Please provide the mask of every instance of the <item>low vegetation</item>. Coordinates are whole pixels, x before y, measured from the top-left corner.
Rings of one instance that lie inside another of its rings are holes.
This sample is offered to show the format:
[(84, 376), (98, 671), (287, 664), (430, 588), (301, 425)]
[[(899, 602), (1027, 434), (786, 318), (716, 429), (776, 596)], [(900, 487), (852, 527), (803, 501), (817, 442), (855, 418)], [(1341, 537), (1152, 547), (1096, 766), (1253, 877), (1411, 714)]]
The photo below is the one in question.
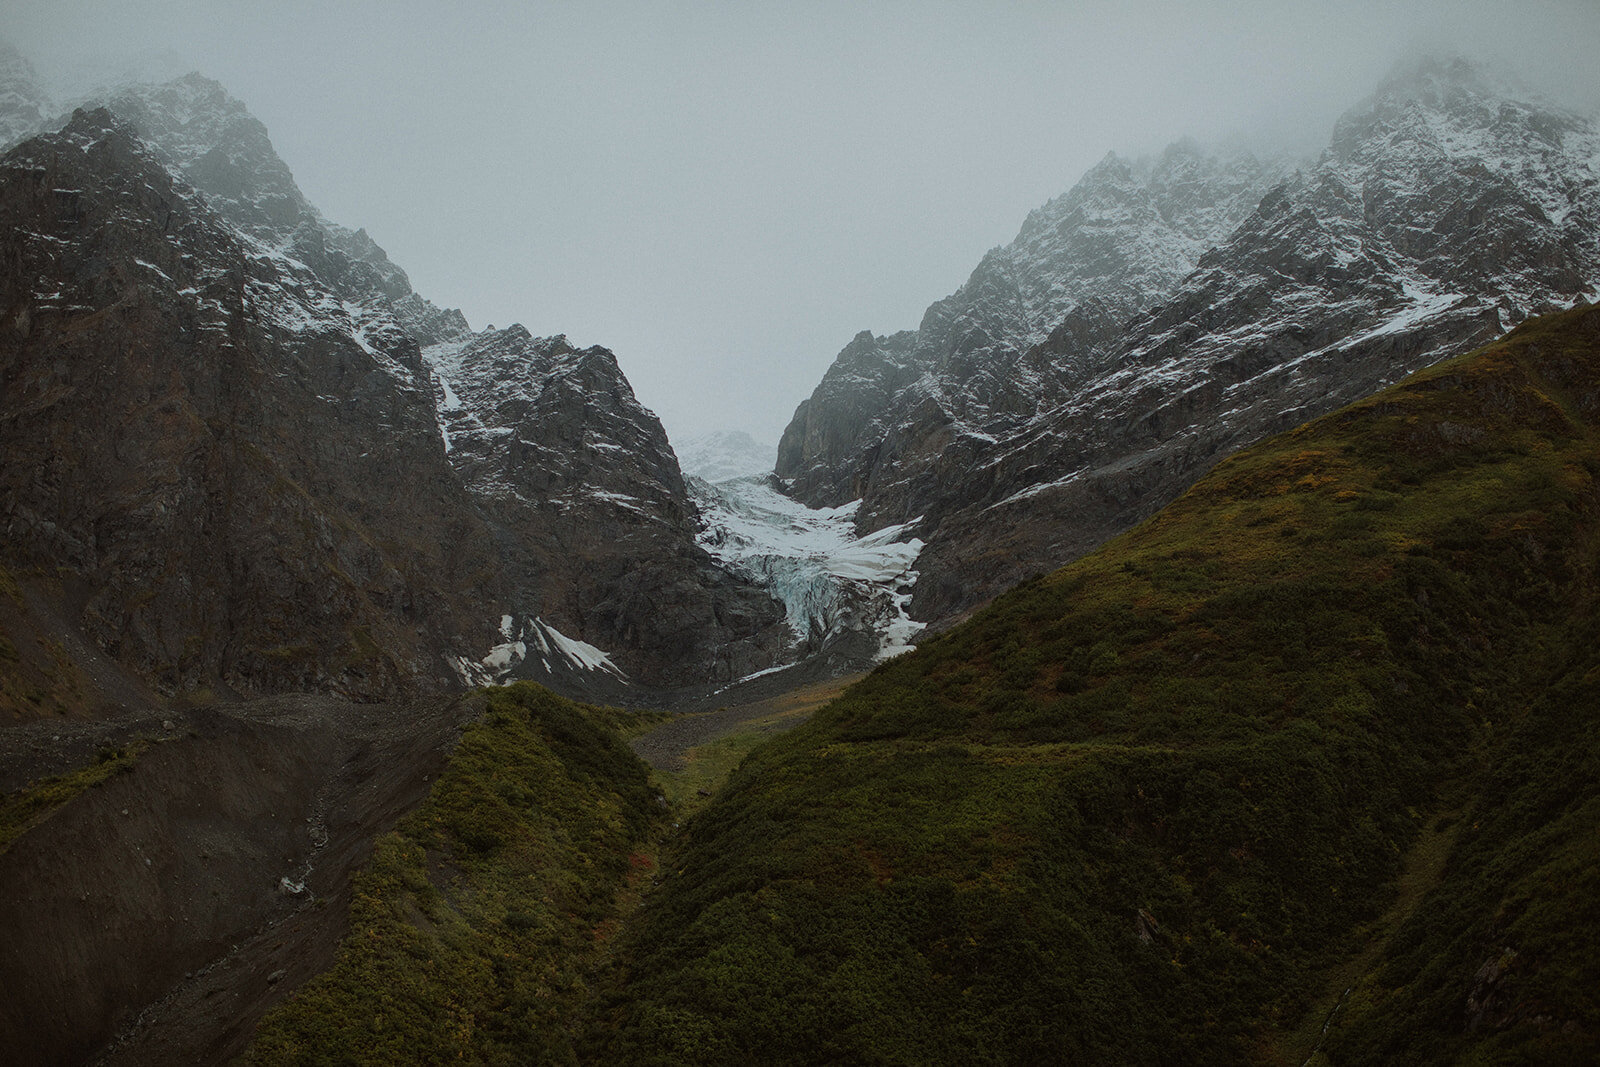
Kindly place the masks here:
[(148, 745), (148, 741), (137, 741), (123, 746), (103, 748), (97, 755), (94, 762), (77, 770), (35, 782), (0, 798), (0, 854), (4, 853), (20, 835), (44, 821), (55, 811), (81, 793), (119, 773), (129, 771)]
[(629, 713), (574, 704), (530, 683), (488, 691), (486, 713), (466, 728), (456, 752), (423, 805), (377, 843), (372, 861), (355, 880), (349, 932), (334, 965), (265, 1018), (247, 1059), (255, 1063), (560, 1063), (573, 1061), (570, 1027), (594, 962), (616, 929), (622, 900), (655, 871), (646, 844), (665, 814), (645, 769), (620, 738), (636, 722)]
[(1506, 340), (1230, 459), (1154, 520), (1072, 566), (1018, 588), (962, 626), (878, 670), (805, 726), (750, 754), (669, 855), (667, 879), (623, 935), (617, 981), (597, 1003), (581, 1051), (595, 1063), (932, 1063), (1417, 1061), (1469, 1059), (1588, 1062), (1600, 1055), (1600, 824), (1600, 659), (1595, 607), (1600, 457), (1600, 311), (1582, 310), (1529, 323)]
[(721, 786), (746, 755), (772, 737), (793, 727), (843, 692), (860, 674), (804, 686), (781, 695), (701, 715), (708, 719), (725, 717), (706, 739), (683, 753), (680, 767), (671, 770), (657, 769), (654, 777), (678, 818), (684, 819), (696, 813)]
[(572, 704), (529, 684), (495, 691), (425, 804), (385, 838), (359, 880), (339, 962), (266, 1018), (248, 1058), (255, 1062), (934, 1063), (1309, 1063), (1594, 1062), (1600, 1049), (1600, 495), (1600, 310), (1532, 321), (1503, 341), (1228, 460), (1157, 518), (1074, 565), (1015, 589), (968, 622), (868, 676), (804, 725), (761, 745), (759, 725), (691, 751), (684, 769), (657, 777), (685, 825), (653, 862), (667, 809), (623, 738), (639, 716)]

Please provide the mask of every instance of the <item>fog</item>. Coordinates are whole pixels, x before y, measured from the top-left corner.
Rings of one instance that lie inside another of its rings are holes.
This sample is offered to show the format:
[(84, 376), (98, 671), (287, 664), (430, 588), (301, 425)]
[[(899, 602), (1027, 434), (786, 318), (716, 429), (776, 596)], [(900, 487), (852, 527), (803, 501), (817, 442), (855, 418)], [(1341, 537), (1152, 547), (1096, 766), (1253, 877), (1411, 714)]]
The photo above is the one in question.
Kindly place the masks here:
[(958, 288), (987, 249), (1011, 240), (1029, 210), (1067, 189), (1106, 152), (1149, 153), (1182, 136), (1315, 153), (1340, 112), (1370, 92), (1398, 58), (1420, 51), (1453, 51), (1508, 67), (1541, 91), (1589, 115), (1600, 111), (1600, 9), (1596, 0), (1164, 2), (978, 3), (316, 3), (215, 0), (6, 0), (1, 30), (63, 94), (134, 66), (175, 72), (192, 67), (220, 80), (262, 119), (309, 199), (334, 221), (366, 228), (434, 303), (462, 308), (475, 328), (521, 321), (532, 331), (613, 348), (640, 398), (660, 415), (676, 441), (714, 429), (743, 429), (772, 443), (843, 344), (857, 331), (914, 329), (926, 305)]

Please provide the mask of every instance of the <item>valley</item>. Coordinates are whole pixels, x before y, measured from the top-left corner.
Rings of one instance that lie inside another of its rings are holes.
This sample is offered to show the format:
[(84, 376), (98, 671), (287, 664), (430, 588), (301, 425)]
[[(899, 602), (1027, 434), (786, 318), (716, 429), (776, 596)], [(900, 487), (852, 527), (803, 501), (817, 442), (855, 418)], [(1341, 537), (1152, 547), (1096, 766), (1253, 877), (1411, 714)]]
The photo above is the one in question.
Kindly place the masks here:
[(772, 445), (731, 430), (675, 441), (624, 373), (636, 354), (469, 319), (424, 297), (367, 231), (334, 223), (308, 201), (259, 120), (220, 83), (196, 73), (54, 100), (22, 54), (0, 46), (0, 980), (0, 1063), (1331, 1063), (1586, 1062), (1600, 1056), (1600, 723), (1600, 136), (1594, 122), (1455, 56), (1408, 59), (1340, 118), (1313, 157), (1179, 141), (1150, 156), (1106, 155), (906, 331), (853, 337)]

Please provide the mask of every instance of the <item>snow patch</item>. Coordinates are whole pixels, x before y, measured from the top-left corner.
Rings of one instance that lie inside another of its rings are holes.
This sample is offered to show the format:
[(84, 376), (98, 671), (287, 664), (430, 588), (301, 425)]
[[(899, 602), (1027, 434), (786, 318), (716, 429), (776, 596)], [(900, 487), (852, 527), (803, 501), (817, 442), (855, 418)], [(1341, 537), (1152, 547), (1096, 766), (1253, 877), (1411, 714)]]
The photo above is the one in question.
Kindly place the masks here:
[(552, 673), (557, 666), (578, 670), (607, 673), (626, 683), (626, 675), (612, 662), (610, 654), (589, 643), (568, 637), (540, 618), (518, 624), (515, 616), (507, 614), (500, 617), (498, 629), (505, 641), (492, 647), (482, 659), (475, 662), (462, 656), (446, 656), (446, 661), (466, 686), (476, 688), (505, 682), (535, 651), (546, 673)]
[(534, 634), (548, 665), (550, 658), (558, 657), (569, 666), (586, 671), (600, 671), (612, 674), (619, 679), (626, 681), (626, 676), (612, 661), (609, 654), (589, 643), (567, 637), (540, 618), (536, 618), (532, 624)]
[(442, 400), (437, 404), (440, 412), (461, 410), (464, 405), (446, 378), (442, 375), (437, 375), (443, 394)]

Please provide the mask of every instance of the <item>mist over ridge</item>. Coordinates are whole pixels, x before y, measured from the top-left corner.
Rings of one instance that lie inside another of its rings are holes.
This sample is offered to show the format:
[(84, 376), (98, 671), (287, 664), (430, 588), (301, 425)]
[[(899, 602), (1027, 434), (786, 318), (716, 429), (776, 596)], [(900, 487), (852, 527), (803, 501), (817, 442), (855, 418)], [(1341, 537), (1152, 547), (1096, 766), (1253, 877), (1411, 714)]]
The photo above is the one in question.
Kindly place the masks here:
[(1587, 113), (1600, 104), (1589, 59), (1600, 47), (1600, 19), (1588, 4), (1332, 3), (1307, 11), (1262, 4), (1210, 8), (1170, 4), (919, 11), (900, 5), (820, 5), (788, 12), (614, 4), (481, 10), (462, 18), (407, 4), (326, 9), (298, 2), (257, 8), (29, 3), (17, 5), (5, 32), (53, 80), (84, 89), (94, 68), (120, 76), (130, 54), (163, 73), (188, 64), (218, 79), (264, 121), (308, 197), (334, 220), (366, 228), (432, 300), (462, 309), (473, 324), (515, 322), (611, 348), (675, 440), (732, 428), (774, 441), (794, 408), (851, 335), (914, 328), (927, 304), (955, 290), (986, 251), (1008, 240), (1027, 213), (1068, 188), (1109, 150), (1128, 157), (1156, 154), (1178, 138), (1308, 154), (1324, 144), (1334, 120), (1405, 54), (1443, 49), (1500, 61)]

